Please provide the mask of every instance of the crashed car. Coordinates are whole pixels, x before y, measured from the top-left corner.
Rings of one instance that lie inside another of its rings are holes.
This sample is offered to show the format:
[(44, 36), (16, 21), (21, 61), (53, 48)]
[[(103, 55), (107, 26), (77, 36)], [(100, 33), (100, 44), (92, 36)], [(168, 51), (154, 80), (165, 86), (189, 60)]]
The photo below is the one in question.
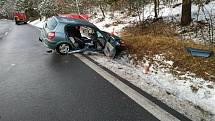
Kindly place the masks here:
[(44, 45), (50, 49), (55, 50), (59, 53), (59, 54), (64, 55), (71, 53), (75, 53), (88, 51), (92, 51), (103, 52), (106, 56), (113, 57), (125, 46), (124, 42), (117, 36), (111, 34), (100, 30), (93, 24), (87, 21), (79, 19), (65, 18), (66, 17), (53, 16), (55, 17), (50, 18), (44, 25), (41, 31), (41, 35), (40, 35), (39, 39)]

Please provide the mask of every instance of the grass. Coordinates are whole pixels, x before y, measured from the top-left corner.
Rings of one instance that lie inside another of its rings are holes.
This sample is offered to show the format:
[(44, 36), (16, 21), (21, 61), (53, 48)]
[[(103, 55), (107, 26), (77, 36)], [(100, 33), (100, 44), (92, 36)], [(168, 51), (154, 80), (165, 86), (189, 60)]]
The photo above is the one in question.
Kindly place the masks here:
[(140, 61), (144, 57), (148, 59), (153, 63), (154, 63), (153, 57), (156, 55), (161, 54), (167, 59), (165, 60), (170, 60), (174, 62), (173, 66), (170, 67), (171, 72), (176, 76), (180, 77), (180, 75), (178, 71), (186, 73), (186, 72), (190, 72), (196, 74), (196, 76), (207, 80), (215, 82), (215, 57), (205, 58), (197, 57), (193, 57), (186, 51), (186, 47), (190, 47), (203, 49), (207, 50), (209, 49), (215, 52), (215, 47), (209, 47), (204, 45), (200, 45), (188, 40), (181, 40), (179, 39), (179, 35), (176, 33), (173, 25), (169, 23), (165, 23), (165, 22), (161, 20), (147, 25), (139, 25), (125, 29), (125, 32), (121, 35), (123, 35), (122, 38), (126, 41), (128, 45), (128, 49), (127, 50), (129, 54), (134, 55), (135, 55), (136, 61)]

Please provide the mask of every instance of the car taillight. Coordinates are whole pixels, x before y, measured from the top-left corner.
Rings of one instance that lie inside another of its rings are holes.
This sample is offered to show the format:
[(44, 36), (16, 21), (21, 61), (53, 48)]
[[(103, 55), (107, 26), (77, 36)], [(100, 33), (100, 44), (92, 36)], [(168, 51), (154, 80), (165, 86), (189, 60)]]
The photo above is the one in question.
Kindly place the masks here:
[(48, 39), (51, 40), (55, 38), (55, 32), (52, 32), (48, 33)]

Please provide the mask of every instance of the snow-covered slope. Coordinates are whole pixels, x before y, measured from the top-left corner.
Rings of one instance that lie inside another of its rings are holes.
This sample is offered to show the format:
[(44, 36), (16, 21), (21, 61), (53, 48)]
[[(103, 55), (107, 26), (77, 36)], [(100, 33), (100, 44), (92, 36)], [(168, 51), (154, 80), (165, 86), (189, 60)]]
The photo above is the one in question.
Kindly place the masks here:
[[(133, 60), (127, 55), (113, 60), (101, 55), (91, 55), (90, 57), (102, 65), (111, 70), (120, 76), (126, 79), (138, 87), (161, 100), (170, 106), (194, 120), (203, 120), (201, 119), (210, 120), (215, 120), (215, 88), (215, 83), (205, 80), (201, 78), (196, 78), (195, 75), (188, 72), (183, 76), (187, 79), (179, 79), (173, 76), (168, 69), (164, 69), (158, 65), (151, 65), (149, 74), (144, 74), (144, 70), (143, 65), (145, 60), (137, 65), (133, 64)], [(130, 17), (126, 16), (120, 12), (115, 12), (113, 18), (110, 12), (107, 12), (106, 18), (101, 23), (99, 18), (94, 18), (90, 21), (95, 24), (101, 29), (110, 32), (115, 32), (115, 34), (120, 35), (120, 32), (123, 31), (123, 27), (127, 26), (132, 25), (133, 22), (139, 22), (139, 16), (134, 17)], [(160, 6), (164, 8), (160, 10), (160, 14), (167, 20), (171, 20), (180, 21), (181, 5), (174, 8), (163, 6)], [(215, 10), (215, 1), (204, 6), (205, 12), (201, 11), (199, 13), (198, 20), (204, 20), (211, 15), (210, 14), (214, 15), (213, 11)], [(153, 17), (153, 5), (148, 5), (145, 9), (145, 18), (149, 17)], [(167, 60), (161, 55), (156, 55), (157, 56), (153, 57), (159, 61), (167, 62), (171, 67), (174, 62)], [(194, 21), (197, 20), (196, 16), (198, 12), (198, 6), (194, 5), (192, 7), (192, 16), (194, 17)], [(117, 21), (121, 21), (120, 23), (115, 25), (114, 23), (119, 22)], [(194, 35), (191, 39), (196, 39)], [(102, 16), (101, 14), (97, 16)], [(152, 67), (159, 67), (155, 68)]]
[(42, 20), (38, 19), (34, 21), (28, 23), (34, 26), (39, 28), (43, 28), (43, 26), (46, 21), (46, 19), (44, 17)]

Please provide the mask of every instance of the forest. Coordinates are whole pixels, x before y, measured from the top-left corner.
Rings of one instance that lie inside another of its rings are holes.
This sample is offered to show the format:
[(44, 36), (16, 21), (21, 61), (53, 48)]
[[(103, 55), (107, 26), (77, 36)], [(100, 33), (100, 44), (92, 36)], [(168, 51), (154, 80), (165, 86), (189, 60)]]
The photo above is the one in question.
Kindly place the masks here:
[[(140, 13), (144, 11), (144, 6), (148, 5), (149, 4), (153, 4), (154, 6), (154, 17), (157, 18), (159, 17), (159, 7), (161, 4), (168, 5), (166, 6), (171, 5), (177, 1), (178, 0), (131, 0), (133, 1), (127, 0), (36, 0), (38, 1), (32, 0), (1, 0), (0, 3), (1, 9), (0, 13), (0, 17), (12, 18), (13, 17), (12, 13), (15, 11), (24, 11), (31, 17), (45, 16), (47, 17), (59, 14), (60, 13), (69, 13), (73, 12), (86, 13), (91, 13), (94, 11), (93, 8), (97, 7), (102, 11), (103, 15), (104, 18), (105, 16), (105, 11), (109, 11), (122, 10), (131, 12)], [(191, 0), (183, 0), (182, 22), (183, 25), (187, 25), (190, 23), (191, 19)], [(194, 2), (200, 6), (201, 6), (205, 3), (209, 2), (209, 0), (198, 0)]]

